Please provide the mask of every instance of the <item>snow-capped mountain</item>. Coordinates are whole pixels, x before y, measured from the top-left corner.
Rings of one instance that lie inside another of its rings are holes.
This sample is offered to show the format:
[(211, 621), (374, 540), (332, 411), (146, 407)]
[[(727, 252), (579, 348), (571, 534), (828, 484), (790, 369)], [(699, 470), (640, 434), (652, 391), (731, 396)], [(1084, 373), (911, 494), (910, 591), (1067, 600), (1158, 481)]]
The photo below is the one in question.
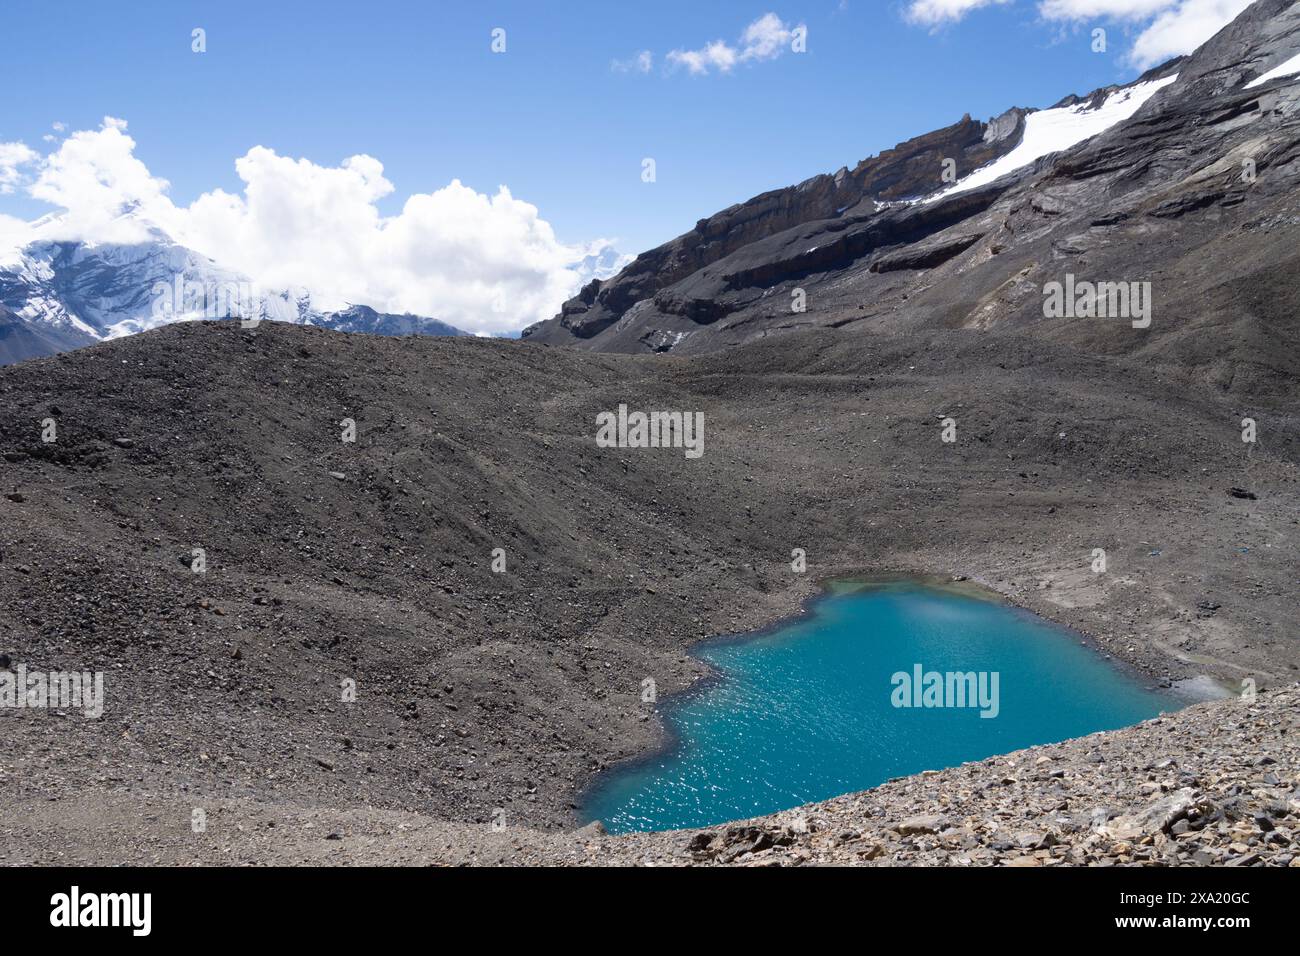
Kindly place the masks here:
[(620, 253), (609, 243), (602, 242), (591, 245), (591, 251), (572, 267), (584, 286), (594, 279), (606, 280), (616, 275), (635, 258), (633, 255)]
[(314, 308), (308, 289), (264, 289), (249, 279), (176, 242), (157, 226), (144, 222), (145, 241), (126, 243), (92, 243), (41, 238), (0, 259), (0, 365), (45, 355), (147, 330), (174, 321), (236, 318), (309, 324), (346, 331), (388, 335), (467, 335), (442, 321), (422, 316), (385, 314), (360, 304), (337, 312)]

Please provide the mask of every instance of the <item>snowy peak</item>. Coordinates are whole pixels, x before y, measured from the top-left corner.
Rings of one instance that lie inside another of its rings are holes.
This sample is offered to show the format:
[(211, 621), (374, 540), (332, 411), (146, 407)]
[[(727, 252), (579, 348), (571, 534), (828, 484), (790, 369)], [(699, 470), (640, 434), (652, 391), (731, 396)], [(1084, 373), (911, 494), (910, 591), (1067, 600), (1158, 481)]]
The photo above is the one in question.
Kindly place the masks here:
[(339, 331), (396, 336), (415, 335), (438, 336), (466, 336), (470, 334), (441, 321), (408, 313), (404, 314), (381, 313), (367, 306), (352, 306), (347, 309), (323, 315), (312, 319), (309, 323)]
[[(361, 305), (338, 312), (314, 309), (310, 291), (302, 289), (263, 289), (249, 278), (173, 241), (157, 224), (137, 218), (130, 227), (146, 240), (126, 243), (93, 243), (37, 239), (0, 264), (0, 305), (5, 311), (0, 328), (0, 364), (70, 349), (155, 328), (174, 321), (241, 318), (317, 325), (344, 331), (391, 335), (464, 335), (446, 323), (428, 317), (386, 315)], [(34, 224), (38, 233), (58, 234), (57, 217)], [(121, 220), (130, 220), (136, 210), (123, 209)]]

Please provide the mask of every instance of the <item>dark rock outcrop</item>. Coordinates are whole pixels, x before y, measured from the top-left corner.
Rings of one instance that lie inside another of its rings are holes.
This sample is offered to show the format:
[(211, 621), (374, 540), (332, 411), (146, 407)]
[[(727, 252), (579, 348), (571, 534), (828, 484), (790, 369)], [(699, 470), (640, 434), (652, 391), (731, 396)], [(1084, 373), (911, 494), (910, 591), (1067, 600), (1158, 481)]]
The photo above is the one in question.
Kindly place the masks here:
[[(966, 116), (951, 126), (915, 138), (862, 162), (852, 171), (842, 167), (837, 173), (819, 175), (796, 186), (768, 192), (699, 221), (691, 232), (639, 256), (612, 280), (594, 280), (563, 307), (557, 321), (568, 333), (587, 340), (608, 328), (638, 302), (753, 243), (804, 224), (844, 217), (847, 222), (876, 212), (880, 205), (934, 193), (945, 185), (942, 175), (944, 160), (953, 160), (952, 173), (961, 177), (1010, 151), (1020, 140), (1027, 111), (1014, 108), (985, 124)], [(547, 322), (526, 329), (524, 336), (541, 335)], [(714, 309), (696, 308), (694, 314), (717, 317)]]

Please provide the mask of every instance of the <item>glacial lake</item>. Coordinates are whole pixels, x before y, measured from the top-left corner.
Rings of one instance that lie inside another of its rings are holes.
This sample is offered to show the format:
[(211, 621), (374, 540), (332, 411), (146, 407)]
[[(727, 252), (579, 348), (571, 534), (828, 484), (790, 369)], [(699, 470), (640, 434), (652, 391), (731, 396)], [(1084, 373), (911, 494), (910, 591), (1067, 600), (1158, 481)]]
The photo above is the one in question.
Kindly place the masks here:
[(1154, 690), (1083, 644), (1078, 635), (1003, 603), (912, 580), (878, 583), (836, 582), (799, 617), (767, 630), (706, 642), (691, 652), (714, 666), (717, 676), (658, 703), (672, 739), (665, 751), (611, 768), (594, 779), (582, 802), (583, 821), (601, 820), (612, 833), (697, 827), (752, 817), (873, 787), (893, 778), (1137, 723), (1190, 702), (1172, 692)]

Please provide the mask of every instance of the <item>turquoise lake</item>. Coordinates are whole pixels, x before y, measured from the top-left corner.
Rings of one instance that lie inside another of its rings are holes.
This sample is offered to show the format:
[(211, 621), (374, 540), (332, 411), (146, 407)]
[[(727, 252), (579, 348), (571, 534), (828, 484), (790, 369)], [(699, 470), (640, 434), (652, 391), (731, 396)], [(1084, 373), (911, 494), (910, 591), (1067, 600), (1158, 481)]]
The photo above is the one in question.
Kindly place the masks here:
[[(585, 821), (600, 820), (613, 833), (695, 827), (755, 816), (872, 787), (893, 777), (948, 767), (1025, 747), (1133, 724), (1188, 703), (1170, 692), (1154, 691), (1080, 643), (1079, 636), (1006, 604), (909, 581), (865, 585), (838, 581), (799, 618), (768, 630), (706, 643), (692, 652), (715, 667), (718, 677), (659, 703), (673, 740), (665, 752), (608, 770), (594, 781), (582, 804)], [(924, 704), (926, 699), (893, 675), (906, 674), (910, 684), (920, 664), (923, 689), (930, 671), (944, 678), (937, 692), (930, 677), (930, 702), (949, 706), (894, 706), (898, 703)], [(996, 706), (962, 706), (958, 690), (978, 689), (981, 676), (987, 704), (996, 693)], [(975, 682), (946, 678), (947, 673), (975, 675)]]

